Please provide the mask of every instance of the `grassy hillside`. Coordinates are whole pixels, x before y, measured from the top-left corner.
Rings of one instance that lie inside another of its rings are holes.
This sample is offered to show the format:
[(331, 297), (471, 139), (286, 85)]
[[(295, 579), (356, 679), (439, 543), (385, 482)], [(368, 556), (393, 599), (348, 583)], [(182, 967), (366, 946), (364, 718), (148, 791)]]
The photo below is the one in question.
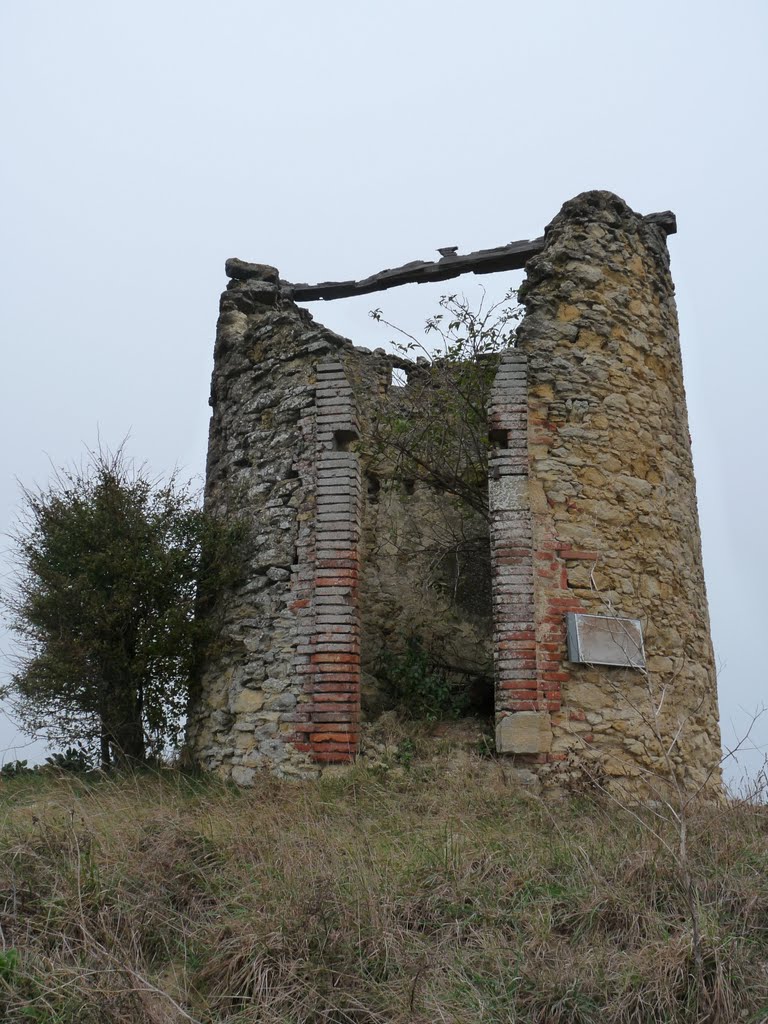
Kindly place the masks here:
[(768, 810), (745, 802), (696, 809), (690, 823), (691, 864), (702, 927), (703, 974), (697, 979), (692, 953), (691, 924), (680, 871), (663, 843), (679, 836), (646, 810), (640, 814), (581, 798), (546, 802), (515, 787), (500, 764), (464, 754), (391, 768), (360, 769), (313, 784), (288, 784), (265, 778), (250, 792), (172, 773), (90, 781), (38, 775), (0, 782), (0, 1020), (57, 1024), (216, 1022), (275, 1024), (393, 1024), (401, 1022), (535, 1022), (541, 1024), (764, 1021), (768, 1016)]

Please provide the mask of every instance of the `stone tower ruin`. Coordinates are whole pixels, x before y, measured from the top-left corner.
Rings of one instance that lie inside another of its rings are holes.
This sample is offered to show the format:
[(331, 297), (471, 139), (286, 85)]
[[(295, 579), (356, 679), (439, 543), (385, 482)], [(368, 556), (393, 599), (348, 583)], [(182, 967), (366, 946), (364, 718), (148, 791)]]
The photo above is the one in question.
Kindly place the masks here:
[[(309, 286), (287, 284), (272, 267), (229, 260), (216, 338), (206, 490), (207, 508), (247, 526), (241, 578), (216, 607), (218, 638), (207, 654), (190, 706), (188, 746), (201, 765), (245, 785), (264, 767), (284, 776), (306, 776), (356, 757), (362, 721), (378, 712), (385, 661), (413, 633), (470, 679), (495, 719), (496, 753), (533, 770), (545, 765), (588, 763), (603, 776), (638, 789), (652, 773), (665, 771), (663, 750), (672, 739), (675, 768), (692, 788), (719, 778), (720, 748), (716, 690), (675, 305), (666, 238), (675, 228), (671, 213), (641, 217), (610, 192), (587, 192), (566, 203), (540, 239), (383, 272), (365, 281)], [(393, 364), (412, 376), (421, 370), (385, 352), (358, 348), (319, 324), (296, 302), (362, 293), (410, 281), (435, 280), (525, 266), (526, 277), (519, 296), (526, 310), (514, 346), (499, 356), (488, 404), (488, 515), (461, 509), (424, 480), (404, 481), (373, 464), (365, 442), (367, 423), (400, 400), (415, 378), (393, 387)], [(439, 535), (460, 537), (447, 558)]]

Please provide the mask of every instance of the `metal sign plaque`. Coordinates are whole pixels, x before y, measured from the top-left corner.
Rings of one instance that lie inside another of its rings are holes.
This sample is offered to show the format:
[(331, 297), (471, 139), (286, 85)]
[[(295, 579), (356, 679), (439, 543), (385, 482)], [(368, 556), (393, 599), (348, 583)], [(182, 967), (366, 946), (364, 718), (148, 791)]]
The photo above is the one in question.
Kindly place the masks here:
[(634, 619), (617, 617), (569, 613), (567, 619), (568, 658), (571, 662), (637, 668), (645, 668), (645, 657), (641, 621)]

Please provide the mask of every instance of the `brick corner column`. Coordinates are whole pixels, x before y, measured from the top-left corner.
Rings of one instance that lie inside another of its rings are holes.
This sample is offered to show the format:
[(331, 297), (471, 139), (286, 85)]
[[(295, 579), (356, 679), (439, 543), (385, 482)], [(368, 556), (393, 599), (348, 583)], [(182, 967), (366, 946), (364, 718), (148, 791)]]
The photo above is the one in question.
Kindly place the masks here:
[(315, 559), (312, 604), (315, 618), (310, 643), (301, 650), (308, 658), (306, 684), (308, 721), (302, 727), (307, 733), (307, 746), (311, 757), (319, 763), (349, 763), (355, 758), (359, 742), (360, 704), (360, 627), (358, 601), (359, 555), (361, 531), (361, 474), (359, 457), (348, 448), (359, 435), (352, 391), (340, 359), (329, 359), (317, 365), (316, 412), (317, 419), (316, 456)]
[(551, 744), (552, 734), (547, 695), (542, 690), (538, 676), (534, 589), (533, 535), (528, 487), (528, 411), (527, 356), (519, 350), (511, 350), (502, 357), (492, 391), (489, 412), (489, 435), (493, 448), (489, 464), (489, 498), (494, 628), (494, 658), (496, 689), (496, 748), (498, 752), (525, 756), (525, 760), (544, 760)]

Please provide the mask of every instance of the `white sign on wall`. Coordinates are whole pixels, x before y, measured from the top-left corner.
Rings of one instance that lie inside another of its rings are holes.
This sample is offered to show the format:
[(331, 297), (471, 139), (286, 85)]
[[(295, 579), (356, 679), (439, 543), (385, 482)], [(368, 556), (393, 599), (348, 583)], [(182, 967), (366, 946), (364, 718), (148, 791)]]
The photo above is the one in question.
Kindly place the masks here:
[(567, 619), (568, 657), (571, 662), (637, 668), (645, 668), (645, 658), (641, 620), (612, 616), (605, 616), (569, 613)]

